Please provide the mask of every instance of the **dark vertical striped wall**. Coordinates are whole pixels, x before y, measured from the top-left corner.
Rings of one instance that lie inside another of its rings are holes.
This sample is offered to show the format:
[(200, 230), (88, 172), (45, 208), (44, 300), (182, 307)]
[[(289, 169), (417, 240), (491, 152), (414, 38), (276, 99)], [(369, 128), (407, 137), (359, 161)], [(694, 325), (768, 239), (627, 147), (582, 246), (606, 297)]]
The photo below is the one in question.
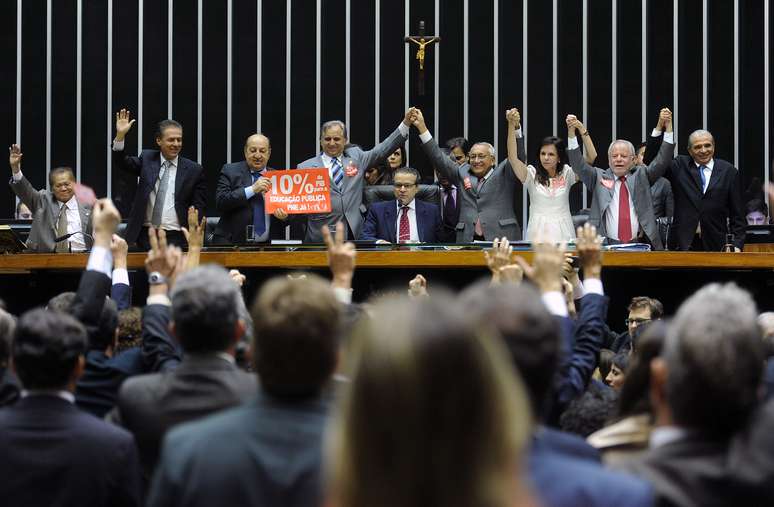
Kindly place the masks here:
[[(640, 142), (654, 125), (660, 106), (673, 108), (681, 153), (689, 131), (708, 127), (716, 136), (717, 156), (735, 162), (748, 185), (754, 178), (768, 182), (767, 166), (771, 156), (769, 68), (771, 14), (769, 0), (75, 0), (6, 0), (0, 23), (0, 56), (5, 65), (0, 85), (0, 137), (7, 146), (18, 141), (24, 151), (23, 170), (36, 187), (45, 187), (47, 169), (70, 164), (82, 181), (125, 205), (134, 181), (111, 171), (109, 143), (113, 136), (113, 112), (125, 105), (139, 119), (128, 141), (129, 152), (152, 146), (155, 122), (172, 116), (185, 125), (185, 155), (201, 162), (208, 171), (211, 213), (217, 176), (222, 164), (241, 158), (243, 139), (259, 129), (272, 139), (274, 167), (291, 167), (317, 151), (318, 125), (328, 119), (344, 119), (350, 126), (350, 141), (368, 147), (395, 128), (408, 104), (421, 107), (433, 133), (441, 140), (458, 135), (492, 142), (504, 156), (505, 109), (514, 105), (522, 110), (530, 155), (544, 135), (564, 135), (563, 118), (569, 112), (579, 115), (590, 129), (602, 159), (613, 136)], [(415, 51), (403, 43), (404, 34), (415, 32), (419, 19), (425, 19), (428, 33), (439, 33), (444, 41), (427, 52), (426, 97), (417, 97)], [(431, 176), (415, 135), (409, 143), (410, 163)], [(0, 217), (11, 217), (14, 201), (8, 185), (0, 185)], [(576, 187), (572, 201), (574, 210), (584, 205), (583, 191)], [(526, 220), (526, 201), (518, 201)]]

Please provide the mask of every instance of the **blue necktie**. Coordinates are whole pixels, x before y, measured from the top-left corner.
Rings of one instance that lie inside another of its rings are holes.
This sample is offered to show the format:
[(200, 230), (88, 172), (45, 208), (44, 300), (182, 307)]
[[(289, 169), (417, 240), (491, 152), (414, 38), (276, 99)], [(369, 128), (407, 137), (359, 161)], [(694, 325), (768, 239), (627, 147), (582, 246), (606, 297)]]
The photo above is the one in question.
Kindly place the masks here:
[(706, 185), (706, 181), (704, 171), (705, 167), (706, 166), (703, 165), (699, 166), (699, 173), (702, 187), (701, 188), (703, 194)]
[(341, 183), (343, 179), (343, 173), (341, 165), (337, 158), (332, 158), (332, 164), (331, 169), (332, 171), (333, 181), (337, 188), (341, 188)]
[[(255, 193), (253, 200), (253, 217), (254, 235), (256, 240), (265, 233), (266, 227), (264, 205), (264, 199), (262, 193)], [(252, 180), (254, 184), (261, 176), (261, 174), (257, 172), (251, 172)]]

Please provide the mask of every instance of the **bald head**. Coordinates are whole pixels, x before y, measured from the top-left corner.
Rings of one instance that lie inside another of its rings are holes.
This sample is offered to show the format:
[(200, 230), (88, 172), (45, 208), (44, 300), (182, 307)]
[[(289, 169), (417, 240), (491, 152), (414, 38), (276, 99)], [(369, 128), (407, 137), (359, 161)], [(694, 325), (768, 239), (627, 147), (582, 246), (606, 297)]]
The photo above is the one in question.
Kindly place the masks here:
[(251, 170), (258, 171), (264, 169), (268, 163), (271, 152), (271, 148), (269, 138), (259, 132), (248, 137), (245, 143), (244, 150), (245, 159)]

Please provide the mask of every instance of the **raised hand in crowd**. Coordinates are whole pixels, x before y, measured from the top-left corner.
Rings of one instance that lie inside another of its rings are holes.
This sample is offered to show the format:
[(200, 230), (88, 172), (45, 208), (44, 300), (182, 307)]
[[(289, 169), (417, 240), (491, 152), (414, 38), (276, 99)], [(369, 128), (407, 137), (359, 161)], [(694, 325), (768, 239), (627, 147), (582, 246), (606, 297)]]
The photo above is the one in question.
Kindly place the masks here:
[(564, 242), (557, 244), (546, 242), (538, 241), (533, 244), (533, 264), (531, 265), (521, 257), (516, 257), (516, 261), (522, 268), (526, 276), (536, 284), (538, 288), (542, 293), (551, 292), (560, 292), (562, 289), (562, 267), (564, 263), (564, 257), (566, 246)]
[(599, 279), (601, 275), (602, 261), (601, 237), (597, 233), (596, 227), (587, 222), (584, 226), (577, 228), (577, 235), (576, 246), (582, 270), (585, 278), (594, 278)]
[(427, 289), (427, 281), (423, 275), (417, 274), (413, 279), (409, 281), (409, 285), (408, 294), (409, 297), (414, 297), (429, 296)]
[(508, 123), (509, 128), (513, 128), (515, 130), (521, 129), (520, 115), (520, 111), (516, 108), (511, 108), (506, 111), (506, 119)]
[(18, 173), (20, 170), (20, 165), (22, 157), (22, 153), (19, 145), (13, 144), (9, 149), (9, 163), (13, 173)]
[(130, 131), (136, 120), (131, 119), (131, 114), (129, 110), (123, 108), (118, 112), (116, 114), (116, 133), (115, 140), (119, 142), (123, 141), (127, 133)]
[(337, 288), (348, 289), (352, 289), (352, 281), (356, 265), (356, 251), (354, 243), (350, 242), (345, 242), (346, 233), (344, 224), (339, 221), (336, 225), (335, 237), (332, 236), (327, 226), (322, 226), (322, 235), (327, 248), (327, 254), (328, 264), (332, 274), (332, 287)]
[(231, 269), (228, 274), (231, 279), (241, 288), (244, 284), (246, 280), (246, 276), (237, 270), (235, 269)]
[(671, 110), (667, 108), (661, 108), (657, 125), (655, 130), (662, 131), (672, 132), (673, 129), (672, 116)]
[(150, 286), (149, 295), (160, 294), (165, 294), (173, 287), (175, 278), (184, 270), (184, 261), (182, 251), (178, 246), (168, 246), (166, 238), (166, 232), (162, 229), (156, 230), (153, 226), (148, 229), (149, 242), (151, 247), (145, 260), (145, 269), (148, 274), (157, 273), (163, 277), (162, 282)]
[(100, 246), (110, 250), (112, 242), (112, 237), (117, 229), (121, 219), (121, 215), (110, 199), (104, 198), (96, 201), (92, 209), (92, 222), (94, 242), (94, 246)]
[(411, 107), (405, 112), (403, 122), (406, 126), (411, 127), (414, 123), (416, 119), (418, 110), (416, 107)]
[(186, 257), (186, 270), (193, 269), (199, 265), (200, 255), (204, 242), (204, 237), (206, 225), (206, 217), (202, 217), (200, 221), (198, 218), (198, 211), (195, 207), (191, 206), (188, 210), (187, 218), (188, 222), (188, 228), (182, 227), (182, 231), (188, 244), (188, 253)]
[(420, 135), (425, 133), (428, 130), (426, 125), (422, 111), (418, 108), (414, 108), (414, 119), (412, 123), (417, 129), (417, 130)]
[(593, 164), (597, 157), (597, 152), (591, 137), (586, 126), (573, 114), (569, 114), (566, 118), (566, 122), (568, 129), (568, 139), (576, 137), (576, 131), (581, 134), (584, 150), (584, 160), (589, 164)]
[(483, 252), (492, 276), (490, 284), (494, 285), (505, 282), (517, 284), (521, 282), (523, 275), (523, 269), (519, 265), (515, 263), (512, 257), (513, 248), (506, 237), (494, 239), (492, 249)]
[(110, 248), (113, 258), (113, 269), (127, 269), (128, 246), (127, 242), (120, 235), (113, 233), (111, 240)]

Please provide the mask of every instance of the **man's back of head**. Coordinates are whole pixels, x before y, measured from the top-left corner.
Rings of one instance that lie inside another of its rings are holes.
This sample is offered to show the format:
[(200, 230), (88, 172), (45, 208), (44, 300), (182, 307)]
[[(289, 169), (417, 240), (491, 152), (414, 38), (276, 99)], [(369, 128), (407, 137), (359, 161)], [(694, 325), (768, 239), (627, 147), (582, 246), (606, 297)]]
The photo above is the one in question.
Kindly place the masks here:
[(256, 370), (265, 391), (273, 396), (302, 398), (317, 395), (330, 378), (336, 366), (341, 320), (341, 309), (329, 285), (317, 276), (308, 276), (304, 279), (275, 278), (264, 285), (257, 297), (252, 309), (254, 328)]
[(670, 327), (664, 347), (663, 356), (667, 371), (666, 384), (666, 398), (675, 425), (723, 436), (743, 424), (752, 410), (757, 405), (764, 358), (760, 330), (756, 322), (757, 310), (751, 295), (733, 284), (711, 284), (698, 291), (683, 303)]
[(214, 265), (204, 265), (185, 273), (176, 282), (171, 294), (172, 304), (172, 319), (176, 337), (187, 354), (206, 354), (224, 351), (230, 348), (241, 334), (238, 328), (239, 318), (238, 306), (241, 295), (239, 288), (229, 276), (227, 271), (222, 267)]
[(531, 288), (509, 284), (489, 287), (482, 284), (477, 284), (464, 292), (461, 297), (464, 307), (472, 313), (471, 318), (495, 327), (502, 336), (511, 355), (512, 362), (524, 379), (536, 417), (545, 412), (545, 408), (558, 362), (560, 350), (559, 327), (542, 302), (539, 294)]
[(85, 328), (80, 322), (66, 314), (36, 309), (23, 314), (19, 320), (15, 331), (12, 352), (14, 366), (24, 388), (29, 390), (42, 389), (65, 389), (73, 381), (76, 367), (87, 346), (87, 337)]

